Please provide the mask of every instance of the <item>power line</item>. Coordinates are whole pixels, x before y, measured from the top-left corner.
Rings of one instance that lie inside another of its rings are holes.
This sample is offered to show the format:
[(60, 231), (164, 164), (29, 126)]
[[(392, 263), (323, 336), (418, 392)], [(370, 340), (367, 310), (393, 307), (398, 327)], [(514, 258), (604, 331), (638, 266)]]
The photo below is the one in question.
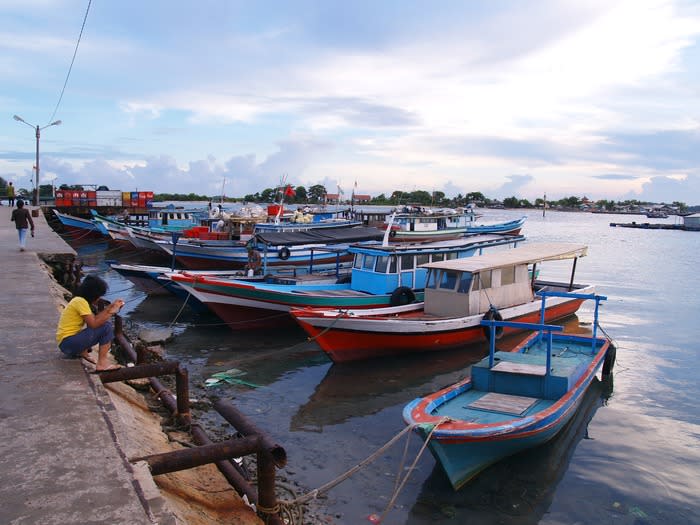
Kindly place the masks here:
[(83, 32), (87, 19), (91, 4), (91, 0), (88, 0), (88, 4), (83, 21), (78, 39), (75, 48), (73, 55), (66, 78), (57, 103), (53, 113), (48, 122), (52, 122), (57, 112), (61, 102), (68, 82), (81, 40)]

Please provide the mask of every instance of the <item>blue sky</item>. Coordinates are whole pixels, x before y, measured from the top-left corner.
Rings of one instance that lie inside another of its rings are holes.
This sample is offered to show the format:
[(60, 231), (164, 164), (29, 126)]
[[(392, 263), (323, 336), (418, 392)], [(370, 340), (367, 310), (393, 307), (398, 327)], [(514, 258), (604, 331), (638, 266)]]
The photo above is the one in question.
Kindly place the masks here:
[(662, 0), (476, 1), (233, 1), (93, 1), (64, 96), (54, 115), (89, 1), (85, 0), (0, 0), (0, 107), (0, 176), (30, 189), (36, 144), (33, 130), (12, 118), (15, 114), (40, 127), (60, 118), (63, 125), (43, 129), (40, 144), (41, 182), (103, 184), (113, 189), (210, 194), (244, 195), (277, 185), (283, 176), (293, 185), (323, 184), (331, 191), (340, 186), (348, 195), (356, 181), (358, 192), (375, 195), (400, 190), (441, 190), (449, 196), (478, 190), (490, 197), (560, 198), (572, 195), (597, 199), (700, 202), (700, 2)]

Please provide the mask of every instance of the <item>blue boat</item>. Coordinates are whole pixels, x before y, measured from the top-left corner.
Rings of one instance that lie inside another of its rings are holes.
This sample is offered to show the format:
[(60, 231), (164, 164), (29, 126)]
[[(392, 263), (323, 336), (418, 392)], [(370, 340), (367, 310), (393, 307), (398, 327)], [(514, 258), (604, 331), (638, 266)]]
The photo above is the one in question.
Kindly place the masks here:
[[(607, 337), (597, 337), (599, 303), (606, 297), (592, 294), (579, 294), (581, 299), (596, 301), (592, 336), (564, 334), (561, 326), (538, 323), (520, 323), (486, 320), (481, 323), (491, 331), (489, 355), (472, 366), (470, 375), (461, 381), (426, 397), (415, 399), (404, 408), (403, 417), (423, 438), (456, 491), (488, 466), (506, 457), (546, 442), (556, 435), (575, 414), (587, 389), (601, 368), (603, 377), (611, 373), (615, 357), (615, 348)], [(535, 331), (511, 352), (496, 351), (496, 330), (513, 326)], [(542, 292), (542, 312), (547, 297), (561, 297), (561, 292)]]

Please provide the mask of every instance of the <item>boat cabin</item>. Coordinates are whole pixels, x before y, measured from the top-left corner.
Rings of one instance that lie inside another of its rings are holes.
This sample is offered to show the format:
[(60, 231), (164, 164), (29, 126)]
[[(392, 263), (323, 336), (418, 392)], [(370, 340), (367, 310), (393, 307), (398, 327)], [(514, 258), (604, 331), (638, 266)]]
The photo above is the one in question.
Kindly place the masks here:
[(188, 211), (163, 208), (164, 209), (153, 209), (149, 211), (148, 224), (149, 228), (182, 229), (199, 225), (199, 221), (195, 214)]
[(348, 250), (354, 254), (351, 283), (353, 290), (376, 294), (391, 293), (399, 287), (422, 290), (425, 286), (428, 269), (425, 265), (431, 263), (437, 264), (448, 261), (454, 261), (483, 253), (484, 248), (500, 250), (516, 247), (519, 243), (525, 240), (524, 236), (507, 236), (495, 234), (486, 234), (449, 240), (401, 245), (351, 245)]
[[(459, 211), (451, 209), (443, 210), (433, 210), (411, 207), (407, 207), (396, 213), (393, 219), (392, 226), (402, 231), (413, 232), (434, 232), (459, 228), (465, 228), (471, 224), (474, 220), (474, 214), (470, 211)], [(389, 224), (389, 217), (385, 220)]]
[(526, 245), (515, 250), (487, 254), (463, 259), (449, 260), (431, 263), (424, 266), (428, 271), (427, 282), (425, 286), (425, 313), (440, 316), (467, 316), (481, 314), (487, 312), (492, 304), (504, 308), (527, 303), (533, 300), (536, 289), (535, 281), (538, 271), (537, 264), (550, 260), (573, 259), (574, 263), (571, 278), (572, 285), (576, 259), (586, 255), (587, 249), (586, 245), (557, 243), (540, 243)]

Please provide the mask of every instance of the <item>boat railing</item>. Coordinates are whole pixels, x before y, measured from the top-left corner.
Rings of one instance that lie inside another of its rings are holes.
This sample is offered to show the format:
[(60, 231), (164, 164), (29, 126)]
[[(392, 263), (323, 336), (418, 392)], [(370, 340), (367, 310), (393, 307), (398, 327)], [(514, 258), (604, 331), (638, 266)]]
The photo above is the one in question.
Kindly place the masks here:
[(547, 338), (546, 375), (549, 375), (551, 367), (551, 358), (552, 336), (553, 332), (560, 332), (564, 330), (563, 326), (555, 325), (549, 325), (541, 323), (528, 323), (509, 321), (501, 321), (486, 319), (481, 321), (481, 325), (487, 327), (490, 331), (490, 337), (488, 337), (490, 346), (489, 353), (489, 369), (494, 366), (496, 347), (496, 328), (514, 328), (518, 330), (540, 331), (540, 337), (546, 334)]
[(496, 348), (496, 328), (513, 328), (519, 330), (524, 330), (539, 331), (538, 336), (539, 340), (546, 339), (547, 348), (546, 357), (546, 375), (550, 375), (552, 354), (552, 342), (553, 332), (563, 332), (564, 327), (557, 325), (549, 325), (544, 323), (545, 316), (546, 300), (549, 297), (555, 297), (572, 298), (584, 300), (594, 300), (595, 304), (593, 330), (591, 349), (594, 353), (597, 339), (598, 317), (600, 302), (607, 300), (606, 296), (594, 294), (583, 294), (567, 292), (546, 291), (536, 292), (542, 297), (541, 318), (541, 323), (526, 323), (511, 321), (504, 321), (485, 319), (479, 323), (489, 329), (489, 368), (493, 368)]
[(592, 348), (595, 348), (595, 343), (597, 335), (600, 302), (607, 300), (607, 296), (604, 296), (596, 294), (584, 294), (572, 292), (561, 292), (542, 289), (535, 293), (542, 298), (540, 314), (540, 321), (543, 325), (545, 319), (546, 303), (546, 298), (555, 297), (585, 300), (594, 300), (595, 302), (593, 327)]

